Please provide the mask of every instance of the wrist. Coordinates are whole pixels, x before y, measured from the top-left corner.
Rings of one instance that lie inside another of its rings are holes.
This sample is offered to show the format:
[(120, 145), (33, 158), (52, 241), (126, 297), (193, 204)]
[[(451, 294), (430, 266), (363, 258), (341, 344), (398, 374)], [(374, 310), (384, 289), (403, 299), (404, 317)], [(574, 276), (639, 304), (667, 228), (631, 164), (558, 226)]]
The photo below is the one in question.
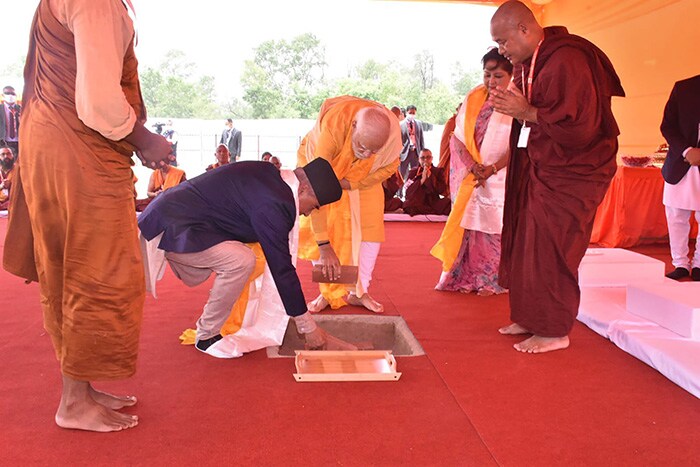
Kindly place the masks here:
[(304, 334), (308, 334), (314, 332), (318, 327), (316, 323), (311, 314), (307, 311), (301, 315), (293, 317), (295, 324), (299, 333)]

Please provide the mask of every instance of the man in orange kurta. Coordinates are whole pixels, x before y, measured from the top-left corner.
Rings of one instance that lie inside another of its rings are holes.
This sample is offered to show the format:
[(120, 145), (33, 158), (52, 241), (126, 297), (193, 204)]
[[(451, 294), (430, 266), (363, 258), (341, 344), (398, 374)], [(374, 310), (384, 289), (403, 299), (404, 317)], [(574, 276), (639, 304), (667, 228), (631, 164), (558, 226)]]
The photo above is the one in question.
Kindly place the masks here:
[(363, 306), (375, 312), (382, 312), (384, 308), (366, 293), (381, 243), (384, 239), (382, 181), (390, 177), (398, 168), (401, 145), (400, 127), (396, 118), (386, 107), (373, 101), (350, 96), (340, 96), (324, 101), (315, 126), (303, 140), (298, 152), (298, 165), (302, 166), (319, 156), (330, 162), (345, 191), (341, 199), (312, 213), (310, 222), (301, 223), (299, 257), (305, 259), (319, 259), (325, 274), (334, 279), (340, 274), (340, 265), (359, 265), (359, 279), (348, 295), (347, 287), (337, 284), (321, 284), (321, 295), (309, 304), (309, 311), (320, 311), (329, 305), (335, 310), (347, 303)]
[(22, 159), (14, 180), (3, 265), (11, 273), (39, 283), (45, 327), (51, 337), (60, 366), (63, 388), (55, 421), (60, 427), (103, 432), (123, 430), (137, 425), (138, 417), (116, 411), (136, 403), (134, 396), (118, 397), (93, 389), (91, 381), (127, 378), (134, 374), (145, 289), (144, 273), (138, 240), (133, 195), (132, 153), (135, 149), (144, 164), (155, 168), (169, 159), (170, 147), (165, 139), (147, 130), (133, 47), (134, 31), (126, 0), (41, 0), (34, 18), (25, 70), (24, 108), (21, 118)]

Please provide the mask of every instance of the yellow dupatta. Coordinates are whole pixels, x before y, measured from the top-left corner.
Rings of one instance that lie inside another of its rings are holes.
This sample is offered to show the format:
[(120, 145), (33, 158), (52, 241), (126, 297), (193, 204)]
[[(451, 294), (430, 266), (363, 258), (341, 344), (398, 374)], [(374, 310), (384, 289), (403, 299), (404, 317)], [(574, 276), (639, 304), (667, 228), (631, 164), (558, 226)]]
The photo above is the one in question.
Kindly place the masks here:
[[(476, 181), (473, 173), (468, 173), (461, 184), (453, 206), (440, 238), (430, 251), (431, 255), (438, 259), (442, 262), (442, 270), (446, 272), (450, 270), (460, 250), (464, 233), (464, 229), (460, 225), (468, 202), (472, 195)], [(466, 96), (464, 105), (466, 106), (464, 127), (465, 145), (468, 152), (477, 163), (481, 163), (482, 159), (474, 137), (475, 124), (480, 111), (488, 96), (488, 89), (483, 85), (479, 85)]]

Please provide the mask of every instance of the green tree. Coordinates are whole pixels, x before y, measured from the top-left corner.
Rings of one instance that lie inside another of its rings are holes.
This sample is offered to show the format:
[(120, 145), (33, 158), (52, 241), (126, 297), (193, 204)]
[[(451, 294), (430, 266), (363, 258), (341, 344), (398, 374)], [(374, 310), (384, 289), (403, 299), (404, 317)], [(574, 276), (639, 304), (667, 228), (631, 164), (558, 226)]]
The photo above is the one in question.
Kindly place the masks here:
[(214, 78), (208, 75), (197, 77), (194, 72), (195, 68), (194, 63), (190, 62), (182, 51), (176, 50), (171, 50), (166, 53), (162, 62), (158, 68), (148, 68), (140, 74), (143, 95), (149, 114), (158, 117), (189, 118), (216, 119), (222, 116), (221, 108), (216, 102)]
[(413, 72), (419, 82), (420, 88), (424, 91), (430, 89), (435, 85), (434, 68), (434, 56), (427, 50), (423, 50), (421, 53), (414, 56), (415, 62)]
[(455, 62), (452, 73), (452, 85), (456, 92), (463, 97), (477, 85), (482, 83), (482, 79), (483, 71), (479, 68), (472, 68), (465, 71), (464, 68), (460, 62)]
[(323, 87), (325, 68), (325, 49), (313, 34), (307, 33), (296, 37), (289, 41), (283, 40), (262, 42), (254, 51), (254, 59), (246, 61), (241, 81), (244, 92), (243, 98), (250, 107), (255, 118), (312, 118), (318, 110), (316, 106), (316, 97)]

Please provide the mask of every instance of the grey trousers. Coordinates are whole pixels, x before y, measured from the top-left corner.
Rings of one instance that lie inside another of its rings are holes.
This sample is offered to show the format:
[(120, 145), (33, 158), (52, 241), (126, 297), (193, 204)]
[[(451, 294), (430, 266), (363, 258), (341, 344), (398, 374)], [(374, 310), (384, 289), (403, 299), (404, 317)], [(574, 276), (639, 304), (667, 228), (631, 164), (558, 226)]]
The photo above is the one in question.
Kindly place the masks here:
[(197, 323), (196, 341), (207, 339), (220, 333), (221, 328), (230, 314), (232, 307), (242, 293), (243, 288), (254, 268), (256, 259), (251, 249), (242, 243), (235, 241), (225, 241), (201, 252), (193, 253), (178, 253), (166, 252), (165, 256), (176, 276), (188, 286), (193, 287), (202, 283), (209, 278), (212, 272), (216, 275), (209, 294), (209, 298)]

